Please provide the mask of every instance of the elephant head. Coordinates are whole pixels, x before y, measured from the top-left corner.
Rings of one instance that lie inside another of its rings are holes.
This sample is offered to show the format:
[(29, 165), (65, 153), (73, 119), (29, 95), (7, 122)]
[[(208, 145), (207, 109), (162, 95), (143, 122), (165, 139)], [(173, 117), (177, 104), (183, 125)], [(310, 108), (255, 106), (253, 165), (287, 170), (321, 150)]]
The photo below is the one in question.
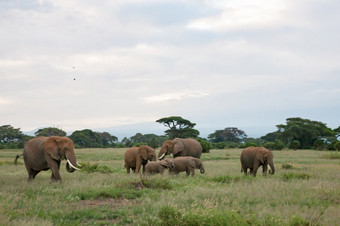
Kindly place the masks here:
[(175, 155), (180, 153), (184, 149), (184, 145), (182, 141), (175, 139), (173, 140), (168, 140), (164, 142), (158, 155), (159, 160), (160, 160), (164, 159), (165, 155), (169, 155), (172, 153), (175, 157)]
[(163, 167), (167, 168), (171, 169), (169, 168), (174, 168), (174, 164), (172, 159), (164, 159), (166, 160), (162, 160), (160, 163)]
[(274, 174), (275, 173), (275, 169), (273, 161), (273, 156), (272, 152), (268, 150), (263, 150), (265, 151), (258, 152), (257, 157), (261, 163), (262, 164), (269, 164), (269, 165), (271, 169), (269, 171), (270, 174)]
[(44, 143), (44, 149), (46, 154), (56, 161), (59, 161), (65, 159), (67, 160), (66, 168), (68, 172), (73, 172), (76, 170), (80, 170), (75, 166), (81, 166), (76, 161), (76, 159), (74, 149), (74, 144), (72, 140), (66, 137), (51, 136)]
[(156, 161), (156, 153), (154, 149), (149, 146), (146, 145), (142, 145), (142, 146), (138, 148), (138, 152), (143, 160), (145, 161), (147, 160), (152, 161)]
[(196, 168), (200, 169), (200, 173), (203, 174), (205, 173), (205, 169), (204, 169), (202, 161), (198, 159), (195, 159), (194, 163), (195, 161), (194, 168)]

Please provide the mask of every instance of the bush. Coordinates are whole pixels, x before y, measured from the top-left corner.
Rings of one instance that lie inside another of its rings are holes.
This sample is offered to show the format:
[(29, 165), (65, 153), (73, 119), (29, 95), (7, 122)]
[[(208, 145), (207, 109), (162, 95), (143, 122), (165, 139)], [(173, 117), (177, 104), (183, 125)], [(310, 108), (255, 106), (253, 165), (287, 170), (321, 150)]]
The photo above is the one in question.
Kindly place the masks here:
[(235, 142), (226, 142), (226, 147), (229, 148), (238, 148), (239, 146), (239, 144)]
[(217, 142), (219, 143), (214, 143), (213, 146), (214, 149), (224, 149), (226, 147), (226, 143), (224, 142)]
[(295, 150), (299, 148), (301, 144), (300, 145), (300, 141), (296, 140), (294, 140), (290, 142), (289, 147), (291, 149)]
[(284, 144), (281, 140), (276, 139), (275, 142), (274, 150), (282, 150), (283, 149), (285, 145)]
[(244, 145), (245, 148), (252, 146), (257, 147), (258, 145), (254, 142), (249, 142), (245, 143), (245, 147)]
[(282, 164), (282, 168), (285, 169), (293, 169), (293, 166), (290, 164)]
[(333, 151), (336, 150), (338, 150), (339, 152), (340, 148), (340, 142), (336, 140), (334, 140), (329, 144), (327, 146), (327, 150)]
[(262, 145), (266, 148), (272, 150), (275, 148), (275, 142), (266, 142)]
[(207, 140), (202, 138), (197, 138), (197, 139), (200, 143), (202, 147), (202, 152), (205, 153), (209, 153), (209, 152), (212, 148), (212, 147), (211, 143)]
[(317, 139), (314, 143), (313, 146), (315, 150), (324, 150), (326, 146), (325, 142), (321, 139)]

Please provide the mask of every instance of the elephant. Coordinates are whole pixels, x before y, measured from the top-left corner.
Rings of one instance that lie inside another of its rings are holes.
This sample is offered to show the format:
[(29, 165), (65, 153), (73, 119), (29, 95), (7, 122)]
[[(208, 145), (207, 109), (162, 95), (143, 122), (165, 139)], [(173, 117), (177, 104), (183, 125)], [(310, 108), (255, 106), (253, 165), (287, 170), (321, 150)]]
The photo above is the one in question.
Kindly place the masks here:
[(61, 181), (59, 171), (61, 160), (65, 159), (67, 160), (66, 167), (67, 171), (71, 173), (76, 170), (81, 170), (75, 166), (82, 166), (77, 163), (75, 154), (74, 149), (74, 144), (72, 140), (66, 137), (54, 136), (49, 137), (39, 136), (41, 137), (32, 138), (25, 144), (24, 149), (22, 154), (16, 156), (14, 163), (16, 164), (19, 157), (23, 155), (24, 160), (26, 169), (28, 173), (28, 182), (32, 181), (40, 171), (52, 170), (51, 181)]
[(172, 153), (174, 158), (181, 156), (191, 156), (196, 158), (200, 158), (202, 151), (202, 147), (200, 143), (196, 140), (192, 138), (176, 138), (172, 140), (168, 140), (164, 142), (158, 155), (159, 159), (160, 160), (164, 159), (165, 155), (169, 155)]
[(125, 164), (124, 166), (126, 169), (128, 174), (130, 173), (130, 169), (132, 169), (134, 173), (139, 173), (140, 171), (141, 166), (143, 166), (143, 175), (145, 172), (145, 166), (148, 162), (148, 160), (152, 161), (156, 161), (156, 154), (155, 150), (151, 147), (147, 145), (143, 145), (140, 147), (132, 147), (126, 150), (125, 154), (124, 155), (124, 160)]
[(263, 175), (267, 175), (267, 168), (269, 163), (271, 170), (269, 170), (270, 175), (275, 173), (275, 169), (273, 161), (273, 155), (271, 151), (263, 147), (255, 147), (251, 146), (244, 149), (241, 154), (240, 159), (242, 167), (241, 172), (243, 171), (246, 176), (247, 174), (248, 167), (250, 170), (250, 174), (251, 174), (255, 177), (257, 173), (258, 168), (262, 165), (263, 171)]
[(189, 156), (185, 156), (183, 157), (178, 157), (173, 159), (172, 161), (172, 165), (170, 169), (170, 172), (178, 174), (179, 172), (183, 172), (186, 171), (186, 175), (189, 176), (190, 174), (190, 172), (193, 177), (195, 173), (195, 169), (200, 169), (200, 173), (204, 175), (205, 171), (202, 160), (199, 159), (194, 157)]
[(162, 176), (166, 168), (170, 168), (169, 169), (173, 166), (172, 165), (173, 160), (171, 159), (164, 159), (166, 160), (158, 161), (152, 161), (147, 163), (146, 168), (146, 174), (151, 175), (149, 174), (153, 174), (160, 173)]

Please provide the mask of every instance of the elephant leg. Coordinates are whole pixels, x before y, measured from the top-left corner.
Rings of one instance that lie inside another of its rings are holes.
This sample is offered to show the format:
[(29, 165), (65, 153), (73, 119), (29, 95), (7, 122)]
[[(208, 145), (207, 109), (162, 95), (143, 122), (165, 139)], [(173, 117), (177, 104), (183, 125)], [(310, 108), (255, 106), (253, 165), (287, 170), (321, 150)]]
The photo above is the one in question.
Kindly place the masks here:
[(242, 166), (242, 169), (245, 175), (247, 175), (247, 170), (248, 168), (244, 166)]
[(263, 175), (266, 176), (267, 174), (268, 166), (269, 165), (265, 164), (262, 166), (263, 170)]
[(190, 170), (188, 168), (186, 171), (186, 176), (189, 176), (190, 174)]
[(60, 162), (60, 161), (57, 162), (55, 161), (51, 162), (50, 163), (50, 167), (52, 171), (52, 174), (51, 179), (54, 181), (60, 181), (61, 179), (59, 172)]
[(130, 174), (130, 167), (127, 166), (126, 169), (127, 170), (127, 174)]
[(254, 167), (251, 173), (252, 173), (254, 177), (256, 177), (257, 171), (259, 166), (258, 165)]
[(142, 167), (142, 174), (145, 174), (145, 170), (146, 172), (145, 168), (145, 164), (143, 164)]
[(29, 182), (33, 180), (40, 171), (36, 171), (32, 169), (31, 168), (28, 172), (29, 176), (28, 180)]

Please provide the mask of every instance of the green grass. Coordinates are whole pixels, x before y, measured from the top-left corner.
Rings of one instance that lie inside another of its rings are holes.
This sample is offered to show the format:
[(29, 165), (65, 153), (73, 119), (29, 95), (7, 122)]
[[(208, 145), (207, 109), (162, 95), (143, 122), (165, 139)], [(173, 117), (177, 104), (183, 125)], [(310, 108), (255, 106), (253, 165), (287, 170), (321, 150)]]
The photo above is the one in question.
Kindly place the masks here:
[(52, 183), (50, 179), (51, 171), (40, 172), (32, 183), (27, 182), (27, 173), (21, 157), (17, 166), (13, 165), (14, 157), (23, 150), (0, 150), (0, 225), (166, 225), (340, 225), (340, 163), (336, 153), (332, 152), (305, 150), (286, 150), (273, 152), (276, 171), (274, 175), (263, 176), (260, 169), (256, 177), (245, 176), (240, 171), (241, 167), (239, 158), (241, 149), (212, 150), (208, 153), (203, 153), (202, 158), (206, 173), (201, 175), (197, 169), (194, 177), (186, 177), (184, 172), (176, 176), (167, 173), (145, 177), (140, 175), (126, 174), (123, 158), (125, 149), (76, 149), (77, 161), (83, 165), (82, 170), (71, 173), (66, 172), (64, 160), (59, 168), (63, 183)]

